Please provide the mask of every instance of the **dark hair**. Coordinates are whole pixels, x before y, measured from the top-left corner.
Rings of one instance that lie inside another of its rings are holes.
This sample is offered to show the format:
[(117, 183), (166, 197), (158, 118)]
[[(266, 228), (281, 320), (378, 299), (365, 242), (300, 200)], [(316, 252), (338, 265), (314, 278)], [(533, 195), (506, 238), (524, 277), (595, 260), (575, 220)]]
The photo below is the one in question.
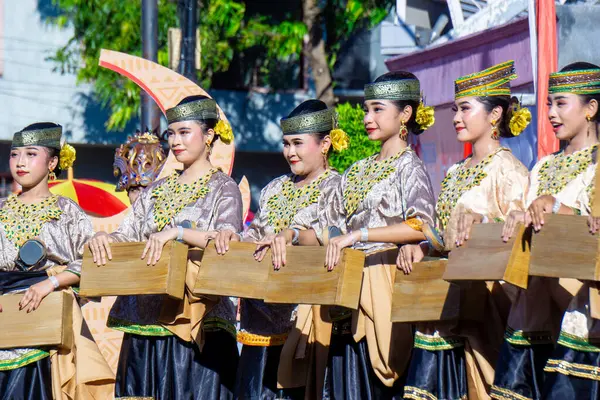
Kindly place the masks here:
[[(303, 102), (294, 109), (287, 117), (288, 118), (311, 113), (319, 111), (326, 110), (328, 107), (323, 101), (315, 99), (310, 99)], [(313, 134), (319, 142), (323, 140), (326, 136), (330, 134), (329, 130), (324, 131), (320, 131)]]
[[(564, 72), (585, 70), (592, 69), (600, 69), (600, 67), (594, 64), (586, 62), (576, 62), (568, 65), (562, 68), (560, 72)], [(582, 95), (578, 95), (587, 105), (592, 100), (597, 100), (599, 110), (597, 110), (596, 114), (592, 118), (596, 123), (600, 123), (600, 94), (589, 94), (585, 95), (581, 94)]]
[[(42, 129), (53, 128), (62, 128), (62, 126), (58, 124), (50, 122), (41, 122), (32, 124), (31, 124), (22, 129), (22, 132), (31, 131)], [(50, 158), (57, 157), (58, 161), (56, 168), (54, 170), (56, 177), (59, 177), (62, 171), (60, 168), (60, 149), (52, 148), (43, 146), (47, 149), (47, 152)]]
[[(205, 134), (210, 129), (214, 129), (219, 120), (211, 118), (209, 119), (201, 119), (193, 120), (200, 125), (202, 133)], [(177, 104), (177, 106), (189, 103), (194, 101), (210, 99), (210, 97), (202, 95), (192, 95), (186, 97)], [(213, 141), (210, 147), (214, 146), (214, 144), (219, 137), (218, 135), (214, 135)]]
[(519, 100), (515, 97), (503, 96), (482, 96), (476, 98), (484, 107), (488, 113), (492, 112), (495, 107), (502, 107), (502, 116), (498, 124), (499, 133), (501, 137), (511, 138), (513, 135), (509, 126), (513, 113), (513, 107), (519, 104)]
[[(412, 100), (390, 100), (396, 106), (399, 111), (403, 111), (406, 106), (412, 106), (412, 114), (408, 121), (405, 122), (408, 130), (417, 136), (425, 131), (416, 122), (416, 116), (419, 102)], [(412, 79), (418, 80), (418, 78), (412, 73), (405, 71), (393, 71), (382, 75), (377, 78), (374, 83)]]

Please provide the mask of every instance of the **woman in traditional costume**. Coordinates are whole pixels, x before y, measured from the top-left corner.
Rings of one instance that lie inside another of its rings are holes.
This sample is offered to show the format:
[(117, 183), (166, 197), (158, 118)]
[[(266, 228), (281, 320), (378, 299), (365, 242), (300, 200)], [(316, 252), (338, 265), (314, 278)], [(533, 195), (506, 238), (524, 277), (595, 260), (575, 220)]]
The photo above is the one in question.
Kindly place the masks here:
[[(247, 231), (238, 236), (234, 231), (222, 231), (215, 241), (219, 253), (225, 253), (231, 240), (249, 241), (258, 243), (256, 258), (261, 260), (267, 247), (271, 247), (273, 251), (272, 263), (275, 269), (283, 267), (286, 261), (285, 245), (313, 244), (318, 246), (323, 240), (323, 232), (326, 228), (327, 210), (339, 185), (341, 176), (329, 167), (327, 159), (332, 150), (343, 151), (348, 147), (348, 136), (337, 127), (337, 112), (319, 100), (307, 100), (294, 109), (281, 123), (283, 134), (283, 154), (290, 167), (291, 173), (276, 178), (262, 189), (259, 204), (259, 210)], [(237, 399), (247, 399), (304, 398), (304, 388), (278, 389), (278, 373), (280, 356), (284, 344), (295, 322), (297, 304), (267, 304), (260, 300), (241, 299), (241, 330), (238, 334), (238, 341), (243, 344), (238, 372)]]
[(339, 201), (331, 205), (343, 218), (342, 230), (347, 233), (329, 240), (325, 265), (331, 270), (338, 264), (342, 250), (349, 247), (365, 252), (366, 258), (359, 309), (355, 310), (332, 306), (329, 313), (333, 324), (322, 397), (328, 399), (348, 399), (391, 398), (402, 394), (403, 376), (410, 357), (412, 345), (412, 327), (408, 324), (397, 324), (392, 327), (390, 320), (395, 267), (389, 267), (394, 264), (399, 244), (417, 243), (425, 238), (418, 228), (424, 223), (432, 224), (434, 219), (434, 196), (432, 186), (424, 165), (408, 144), (409, 134), (418, 135), (434, 123), (433, 108), (422, 105), (419, 79), (409, 72), (391, 72), (379, 77), (374, 83), (365, 86), (364, 123), (369, 139), (381, 142), (380, 152), (355, 163), (343, 174), (339, 195)]
[[(12, 195), (0, 200), (0, 292), (5, 294), (25, 292), (19, 304), (22, 314), (36, 310), (48, 295), (57, 290), (73, 294), (71, 288), (79, 285), (84, 244), (93, 234), (92, 224), (80, 207), (69, 199), (51, 194), (48, 187), (49, 178), (55, 179), (61, 170), (71, 167), (75, 158), (75, 151), (69, 144), (61, 145), (62, 126), (52, 123), (35, 123), (14, 134), (9, 162), (12, 177), (23, 188), (20, 195)], [(74, 299), (72, 308), (73, 316), (73, 345), (71, 349), (42, 347), (38, 348), (17, 348), (0, 350), (0, 396), (4, 399), (107, 399), (113, 391), (114, 375), (100, 353), (85, 324), (78, 303)], [(0, 296), (0, 310), (3, 301)]]
[(135, 135), (128, 137), (127, 141), (116, 150), (113, 167), (115, 176), (120, 176), (116, 188), (116, 192), (126, 191), (132, 205), (143, 190), (156, 180), (166, 160), (164, 152), (160, 141), (158, 137), (152, 133), (148, 132), (142, 133), (138, 130)]
[[(521, 291), (509, 317), (507, 333), (498, 367), (493, 394), (494, 398), (560, 399), (595, 398), (599, 396), (598, 374), (600, 370), (598, 338), (599, 324), (594, 317), (595, 311), (590, 302), (594, 295), (595, 284), (584, 284), (578, 292), (573, 290), (580, 282), (572, 280), (531, 277), (527, 291)], [(574, 63), (550, 75), (548, 100), (549, 118), (557, 138), (568, 143), (564, 149), (541, 159), (531, 171), (527, 213), (514, 213), (505, 230), (506, 239), (510, 236), (517, 221), (532, 224), (535, 231), (543, 230), (544, 214), (553, 213), (572, 215), (589, 215), (598, 153), (598, 109), (600, 101), (600, 68), (590, 63)], [(570, 293), (577, 293), (569, 305)]]
[[(456, 92), (454, 126), (459, 141), (472, 144), (473, 154), (451, 167), (442, 183), (436, 209), (438, 216), (438, 228), (448, 251), (467, 240), (473, 224), (504, 220), (514, 210), (524, 210), (523, 198), (527, 187), (528, 170), (507, 148), (500, 146), (499, 138), (518, 136), (532, 119), (528, 109), (520, 108), (517, 98), (511, 98), (510, 81), (516, 78), (513, 61), (509, 61), (479, 72), (459, 78), (455, 83)], [(470, 398), (485, 398), (493, 381), (493, 362), (485, 361), (496, 358), (502, 340), (503, 322), (485, 286), (481, 291), (472, 286), (467, 294), (465, 305), (482, 304), (484, 313), (472, 315), (461, 308), (461, 316), (470, 316), (459, 320), (418, 323), (413, 352), (405, 388), (405, 398), (414, 399), (441, 398), (451, 400)], [(417, 245), (401, 247), (397, 262), (400, 269), (407, 273), (412, 272), (412, 263), (422, 260), (432, 247), (428, 241)], [(476, 319), (485, 315), (485, 321)]]
[[(186, 293), (183, 301), (176, 301), (161, 295), (120, 296), (110, 312), (108, 326), (125, 332), (119, 360), (115, 393), (117, 398), (152, 397), (158, 399), (232, 399), (238, 358), (238, 352), (235, 337), (236, 304), (229, 298), (220, 298), (216, 301), (206, 298), (195, 298)], [(166, 112), (169, 125), (167, 131), (169, 146), (176, 159), (183, 164), (183, 171), (176, 171), (168, 177), (155, 182), (148, 187), (133, 204), (132, 209), (115, 233), (98, 232), (89, 245), (95, 260), (101, 266), (111, 257), (110, 242), (148, 242), (142, 256), (149, 265), (158, 262), (166, 241), (179, 240), (191, 246), (204, 248), (209, 240), (220, 230), (242, 230), (242, 200), (238, 187), (229, 176), (211, 164), (209, 157), (214, 142), (218, 139), (228, 144), (233, 138), (230, 126), (220, 118), (216, 102), (204, 96), (190, 96)]]

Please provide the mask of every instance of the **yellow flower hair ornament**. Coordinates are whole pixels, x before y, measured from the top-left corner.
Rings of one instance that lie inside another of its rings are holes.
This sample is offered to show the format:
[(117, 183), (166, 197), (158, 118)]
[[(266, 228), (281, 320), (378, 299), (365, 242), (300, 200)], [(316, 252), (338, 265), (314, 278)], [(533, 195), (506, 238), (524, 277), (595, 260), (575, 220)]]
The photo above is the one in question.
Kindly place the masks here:
[(214, 129), (215, 132), (225, 144), (230, 144), (232, 141), (234, 137), (232, 129), (230, 124), (227, 122), (223, 120), (219, 120), (216, 125)]
[(349, 139), (347, 133), (341, 129), (337, 128), (330, 131), (330, 136), (333, 149), (337, 152), (345, 151), (349, 146)]
[(70, 145), (66, 143), (62, 145), (59, 156), (59, 166), (61, 170), (66, 170), (72, 167), (76, 159), (76, 150)]
[(530, 123), (532, 119), (532, 115), (528, 108), (519, 106), (521, 105), (517, 103), (513, 106), (513, 111), (512, 116), (509, 122), (509, 127), (511, 132), (515, 137), (520, 135)]
[(422, 130), (426, 130), (430, 127), (435, 123), (434, 108), (430, 106), (425, 106), (422, 101), (421, 101), (417, 109), (415, 120)]

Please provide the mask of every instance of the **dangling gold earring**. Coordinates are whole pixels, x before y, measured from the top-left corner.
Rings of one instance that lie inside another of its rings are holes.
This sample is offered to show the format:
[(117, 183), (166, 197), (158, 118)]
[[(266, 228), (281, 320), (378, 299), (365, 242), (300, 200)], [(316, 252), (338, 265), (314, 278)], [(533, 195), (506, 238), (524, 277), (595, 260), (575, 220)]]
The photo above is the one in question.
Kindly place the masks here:
[(408, 136), (408, 130), (405, 124), (405, 121), (403, 120), (402, 119), (399, 134), (400, 139), (407, 142)]
[(52, 170), (50, 170), (48, 175), (48, 179), (51, 181), (57, 180), (56, 179), (56, 175), (54, 171)]
[(587, 114), (586, 115), (586, 119), (588, 123), (588, 131), (587, 129), (588, 138), (590, 136), (591, 116)]
[(328, 150), (324, 148), (323, 148), (321, 152), (323, 156), (323, 161), (324, 169), (327, 170), (328, 166), (327, 156)]
[(492, 139), (497, 140), (499, 140), (499, 132), (496, 120), (494, 120), (490, 123), (492, 124), (492, 131), (491, 135)]

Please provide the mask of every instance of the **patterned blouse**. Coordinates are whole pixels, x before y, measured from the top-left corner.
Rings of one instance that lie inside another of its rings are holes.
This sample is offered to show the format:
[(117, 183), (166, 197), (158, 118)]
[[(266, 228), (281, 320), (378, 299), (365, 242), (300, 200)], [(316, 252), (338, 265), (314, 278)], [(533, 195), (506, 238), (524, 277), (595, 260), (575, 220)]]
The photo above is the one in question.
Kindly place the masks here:
[[(294, 176), (289, 174), (277, 178), (270, 182), (261, 192), (258, 211), (248, 230), (242, 234), (243, 241), (258, 241), (272, 234), (276, 234), (289, 227), (296, 227), (300, 229), (313, 229), (321, 242), (323, 230), (329, 225), (336, 225), (328, 215), (329, 205), (339, 186), (341, 176), (335, 171), (327, 170), (309, 184), (298, 188), (294, 187)], [(262, 301), (247, 299), (241, 299), (241, 330), (257, 335), (267, 336), (287, 334), (292, 328), (295, 318), (296, 305), (278, 305), (266, 304)]]
[[(151, 234), (180, 225), (186, 220), (196, 224), (196, 229), (200, 231), (228, 230), (241, 231), (243, 217), (241, 194), (237, 185), (229, 176), (215, 168), (192, 184), (178, 184), (178, 172), (170, 176), (155, 182), (143, 191), (120, 226), (111, 236), (118, 242), (146, 242)], [(158, 336), (172, 335), (168, 330), (157, 323), (163, 302), (163, 295), (145, 295), (141, 296), (119, 296), (110, 313), (108, 324), (112, 328), (139, 335)], [(221, 326), (225, 323), (228, 329), (232, 329), (235, 323), (236, 303), (228, 298), (221, 298), (220, 302), (208, 313), (204, 320), (203, 328), (207, 329), (211, 321), (217, 326)]]
[[(47, 262), (37, 270), (46, 270), (56, 265), (66, 266), (66, 270), (80, 276), (83, 253), (85, 243), (94, 235), (91, 221), (78, 205), (71, 200), (60, 196), (53, 195), (39, 203), (33, 204), (22, 204), (15, 195), (0, 200), (0, 271), (16, 271), (15, 262), (20, 246), (29, 239), (38, 238), (45, 244), (47, 252)], [(44, 349), (21, 348), (17, 349), (0, 350), (0, 371), (19, 368), (49, 356), (49, 352)]]
[[(408, 147), (396, 155), (380, 161), (376, 160), (377, 154), (357, 162), (347, 169), (342, 178), (340, 200), (333, 203), (331, 207), (339, 209), (345, 218), (345, 230), (352, 231), (367, 228), (383, 227), (401, 223), (409, 219), (418, 217), (424, 222), (433, 224), (435, 212), (434, 208), (435, 200), (431, 182), (423, 163), (412, 149)], [(353, 247), (368, 252), (395, 246), (388, 243), (365, 243), (357, 242)]]

